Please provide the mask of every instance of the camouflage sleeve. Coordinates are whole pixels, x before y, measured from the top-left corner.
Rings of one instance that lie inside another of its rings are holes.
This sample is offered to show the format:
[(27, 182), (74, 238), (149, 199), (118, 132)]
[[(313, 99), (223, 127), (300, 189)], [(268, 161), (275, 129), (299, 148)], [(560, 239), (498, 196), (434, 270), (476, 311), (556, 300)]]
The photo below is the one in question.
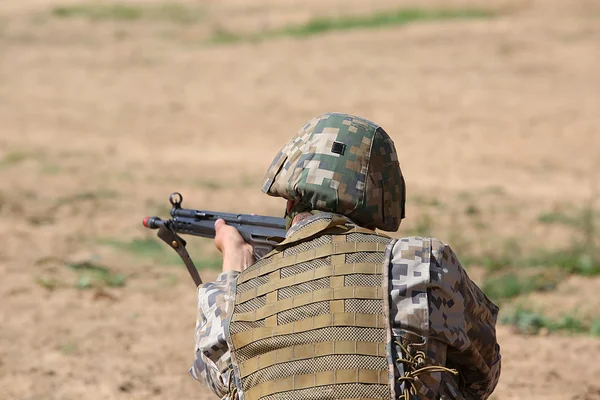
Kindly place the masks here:
[(457, 256), (449, 246), (436, 239), (431, 239), (431, 278), (429, 326), (429, 336), (449, 345), (447, 360), (458, 369), (463, 389), (468, 398), (487, 399), (495, 388), (499, 380), (501, 365), (500, 349), (495, 330), (499, 308), (488, 299), (482, 291), (470, 278), (458, 260)]
[(229, 392), (229, 372), (231, 368), (231, 360), (230, 351), (226, 339), (226, 324), (233, 310), (235, 290), (235, 281), (240, 272), (228, 271), (220, 274), (215, 282), (206, 283), (198, 287), (197, 318), (195, 333), (195, 352), (196, 356), (190, 372), (193, 377), (218, 396), (224, 398)]
[(406, 335), (418, 335), (427, 345), (426, 353), (433, 363), (455, 368), (459, 371), (460, 389), (457, 381), (448, 373), (433, 373), (421, 379), (420, 398), (438, 398), (441, 394), (454, 393), (450, 398), (486, 399), (494, 390), (500, 374), (500, 357), (496, 337), (495, 327), (498, 309), (470, 279), (450, 247), (435, 238), (408, 237), (398, 240), (393, 246), (390, 257), (389, 277), (390, 303), (389, 309), (392, 332), (396, 338)]

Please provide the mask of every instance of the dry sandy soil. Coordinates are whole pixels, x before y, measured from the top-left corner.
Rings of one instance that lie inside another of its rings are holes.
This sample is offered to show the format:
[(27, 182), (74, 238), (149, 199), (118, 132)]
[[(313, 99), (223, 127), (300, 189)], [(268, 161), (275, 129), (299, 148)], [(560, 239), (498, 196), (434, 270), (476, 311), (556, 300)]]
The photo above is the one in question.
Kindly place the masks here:
[[(578, 209), (597, 196), (600, 162), (600, 6), (597, 1), (536, 0), (446, 1), (446, 7), (483, 6), (500, 12), (494, 19), (427, 22), (399, 27), (329, 33), (306, 38), (283, 37), (256, 43), (206, 44), (216, 30), (245, 33), (305, 22), (315, 16), (365, 13), (411, 5), (408, 1), (271, 1), (264, 0), (187, 3), (188, 8), (200, 7), (203, 16), (194, 24), (179, 24), (153, 16), (133, 21), (91, 21), (84, 17), (61, 19), (51, 14), (54, 7), (77, 0), (0, 1), (0, 239), (0, 399), (208, 399), (213, 397), (186, 374), (192, 360), (195, 293), (191, 281), (177, 260), (150, 246), (155, 236), (141, 227), (141, 219), (148, 214), (168, 215), (167, 198), (172, 191), (182, 191), (187, 207), (280, 215), (283, 202), (260, 193), (261, 176), (279, 147), (310, 117), (330, 110), (359, 114), (381, 123), (395, 140), (409, 189), (409, 217), (398, 235), (415, 227), (423, 214), (432, 215), (434, 234), (453, 245), (453, 238), (492, 248), (511, 236), (526, 248), (560, 246), (571, 231), (538, 225), (535, 217), (547, 210)], [(521, 336), (505, 326), (498, 326), (504, 368), (494, 399), (600, 399), (600, 340), (585, 336)], [(598, 279), (573, 278), (555, 292), (531, 298), (540, 307), (585, 311), (587, 317), (599, 317)], [(64, 265), (87, 263), (126, 276), (124, 287), (75, 288), (82, 274)], [(466, 206), (477, 206), (488, 228), (471, 228), (462, 211)], [(213, 259), (217, 254), (209, 241), (195, 240), (193, 249), (196, 259)], [(412, 2), (435, 9), (442, 1)], [(216, 277), (215, 270), (205, 270), (204, 280)]]

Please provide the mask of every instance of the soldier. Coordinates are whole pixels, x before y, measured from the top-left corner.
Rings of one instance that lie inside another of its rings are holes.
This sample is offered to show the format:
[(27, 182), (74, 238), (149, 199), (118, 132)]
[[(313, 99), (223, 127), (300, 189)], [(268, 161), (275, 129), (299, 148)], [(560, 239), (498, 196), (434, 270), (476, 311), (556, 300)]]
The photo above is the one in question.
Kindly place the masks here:
[(268, 255), (254, 263), (251, 248), (234, 229), (217, 220), (215, 243), (223, 255), (223, 271), (215, 281), (198, 287), (198, 318), (195, 335), (196, 359), (189, 372), (222, 399), (258, 400), (347, 399), (486, 399), (494, 390), (500, 374), (500, 357), (495, 330), (498, 309), (469, 278), (451, 248), (437, 239), (414, 237), (394, 239), (374, 230), (396, 231), (405, 215), (405, 185), (393, 141), (381, 127), (365, 119), (346, 114), (328, 113), (310, 120), (278, 154), (267, 172), (263, 192), (287, 199), (286, 216), (288, 227), (286, 238)]

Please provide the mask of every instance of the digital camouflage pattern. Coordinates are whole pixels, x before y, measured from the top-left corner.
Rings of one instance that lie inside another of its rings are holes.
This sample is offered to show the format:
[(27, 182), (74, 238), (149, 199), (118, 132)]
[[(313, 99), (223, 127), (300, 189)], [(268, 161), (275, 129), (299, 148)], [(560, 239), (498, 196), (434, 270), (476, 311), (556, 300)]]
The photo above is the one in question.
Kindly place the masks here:
[[(408, 390), (410, 399), (486, 399), (495, 388), (500, 374), (500, 354), (496, 339), (495, 326), (498, 309), (469, 278), (450, 247), (436, 239), (411, 237), (389, 241), (382, 263), (383, 281), (384, 325), (387, 333), (386, 354), (390, 390), (397, 399)], [(200, 286), (198, 292), (198, 318), (196, 334), (196, 360), (191, 370), (192, 375), (221, 398), (244, 400), (243, 388), (237, 378), (241, 374), (231, 358), (232, 341), (230, 326), (235, 299), (236, 288), (240, 281), (240, 274), (229, 272), (220, 275), (218, 281)], [(332, 218), (331, 214), (320, 213), (291, 228), (290, 232), (300, 238), (310, 227)], [(252, 278), (242, 284), (254, 285)], [(459, 371), (457, 377), (448, 368)]]
[[(394, 340), (415, 336), (427, 341), (430, 351), (434, 342), (448, 347), (443, 359), (440, 354), (429, 354), (431, 359), (445, 364), (458, 370), (462, 396), (467, 399), (487, 399), (494, 389), (500, 376), (500, 353), (495, 331), (498, 309), (468, 276), (450, 247), (435, 238), (408, 237), (398, 240), (393, 246), (391, 257), (389, 287), (390, 299), (389, 314)], [(435, 373), (428, 377), (429, 381), (422, 380), (420, 391), (428, 399), (434, 393), (446, 390), (454, 391), (454, 378), (447, 373)], [(445, 388), (439, 388), (443, 381)]]
[(405, 185), (394, 144), (386, 132), (378, 125), (366, 119), (346, 114), (328, 113), (312, 119), (304, 125), (288, 144), (283, 147), (274, 159), (266, 174), (262, 191), (270, 195), (298, 201), (306, 209), (334, 212), (348, 216), (362, 226), (375, 227), (385, 231), (396, 231), (405, 213)]
[(197, 306), (197, 318), (195, 332), (195, 351), (196, 357), (194, 363), (190, 369), (190, 374), (201, 383), (221, 398), (227, 398), (230, 392), (231, 364), (231, 355), (226, 337), (227, 325), (233, 311), (236, 278), (240, 273), (236, 271), (228, 271), (220, 274), (215, 282), (204, 283), (198, 287)]

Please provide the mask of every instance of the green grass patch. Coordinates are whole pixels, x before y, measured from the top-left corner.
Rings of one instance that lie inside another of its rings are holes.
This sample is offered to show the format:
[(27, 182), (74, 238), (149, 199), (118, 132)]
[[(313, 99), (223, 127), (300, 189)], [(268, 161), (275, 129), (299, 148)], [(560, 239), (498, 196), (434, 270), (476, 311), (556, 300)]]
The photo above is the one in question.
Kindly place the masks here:
[(78, 343), (72, 340), (70, 340), (60, 345), (58, 349), (62, 354), (67, 355), (73, 355), (77, 353), (78, 351)]
[(480, 214), (481, 212), (481, 210), (477, 206), (473, 204), (469, 204), (466, 208), (465, 206), (465, 214), (469, 216), (476, 216)]
[[(158, 238), (148, 237), (146, 238), (137, 238), (127, 242), (123, 242), (111, 239), (107, 239), (101, 240), (101, 244), (107, 245), (129, 253), (135, 256), (147, 258), (151, 258), (161, 264), (178, 265), (184, 266), (183, 262), (176, 252)], [(192, 246), (189, 242), (186, 247), (198, 270), (205, 269), (220, 269), (222, 264), (222, 259), (219, 257), (213, 257), (196, 259), (194, 256), (200, 250), (199, 246)]]
[(374, 29), (395, 26), (402, 26), (412, 23), (436, 21), (492, 18), (497, 14), (489, 10), (477, 9), (458, 9), (436, 10), (414, 9), (400, 9), (389, 11), (379, 12), (367, 15), (353, 16), (322, 17), (313, 19), (304, 24), (287, 26), (277, 29), (253, 34), (241, 35), (220, 29), (215, 31), (211, 39), (212, 43), (232, 43), (242, 41), (254, 41), (280, 37), (304, 37), (336, 31), (341, 31), (361, 29)]
[[(134, 255), (138, 256), (154, 258), (162, 258), (169, 249), (166, 244), (164, 244), (157, 238), (137, 238), (128, 242), (124, 242), (111, 239), (107, 239), (101, 240), (101, 244), (108, 245), (118, 249), (126, 251)], [(178, 256), (174, 253), (175, 257)]]
[(538, 216), (538, 221), (545, 224), (558, 224), (563, 225), (571, 229), (573, 233), (573, 241), (570, 247), (564, 249), (540, 251), (529, 260), (529, 264), (538, 265), (543, 265), (554, 264), (571, 273), (583, 275), (600, 275), (600, 246), (598, 245), (597, 226), (597, 221), (599, 214), (593, 205), (595, 199), (591, 199), (588, 205), (580, 209), (575, 209), (570, 212), (555, 211), (543, 213)]
[(557, 267), (567, 273), (586, 276), (595, 276), (600, 275), (600, 256), (596, 250), (588, 248), (584, 246), (573, 245), (573, 246), (560, 249), (542, 249), (534, 250), (530, 256), (521, 256), (504, 252), (496, 254), (487, 254), (480, 256), (476, 256), (462, 255), (461, 260), (465, 259), (464, 266), (479, 265), (491, 271), (497, 271), (512, 267), (545, 268)]
[(557, 268), (566, 273), (587, 276), (595, 276), (600, 275), (600, 249), (593, 242), (587, 243), (576, 241), (570, 245), (562, 248), (539, 248), (525, 252), (520, 247), (517, 239), (509, 239), (501, 246), (496, 246), (492, 251), (488, 251), (483, 254), (477, 255), (461, 254), (459, 256), (464, 266), (476, 265), (481, 266), (492, 273), (510, 268)]
[(59, 287), (64, 286), (63, 283), (53, 278), (49, 277), (40, 277), (36, 278), (36, 283), (40, 286), (46, 289), (51, 291), (54, 290)]
[(358, 16), (345, 16), (313, 19), (307, 23), (301, 25), (284, 27), (269, 33), (272, 36), (292, 36), (299, 37), (324, 33), (332, 31), (337, 31), (359, 29), (368, 29), (392, 26), (399, 26), (417, 22), (438, 21), (446, 20), (490, 18), (495, 15), (490, 11), (476, 9), (436, 10), (404, 9), (391, 11), (374, 13), (370, 15)]
[(110, 199), (118, 197), (118, 193), (116, 191), (101, 189), (94, 191), (83, 191), (72, 195), (64, 196), (59, 198), (55, 201), (55, 205), (59, 206), (81, 202), (89, 201), (93, 201), (105, 199)]
[(536, 291), (547, 291), (555, 289), (561, 276), (555, 274), (554, 276), (525, 276), (514, 273), (508, 273), (502, 275), (485, 279), (481, 287), (485, 294), (492, 300), (497, 302), (524, 294)]
[(581, 245), (574, 245), (570, 247), (556, 250), (540, 250), (530, 258), (522, 260), (522, 266), (541, 267), (550, 267), (555, 266), (569, 273), (587, 276), (593, 276), (600, 275), (600, 255), (597, 249)]
[(216, 258), (210, 258), (202, 259), (195, 261), (195, 264), (198, 270), (205, 269), (209, 269), (218, 270), (222, 268), (222, 258), (218, 257), (214, 257)]
[[(494, 291), (488, 286), (489, 292), (496, 298), (508, 298), (531, 291), (544, 290), (548, 282), (526, 282), (511, 275), (497, 278), (500, 272), (512, 272), (519, 268), (557, 270), (562, 277), (570, 274), (586, 276), (600, 276), (600, 241), (598, 237), (598, 211), (593, 207), (594, 201), (583, 207), (564, 208), (569, 212), (555, 211), (539, 214), (537, 219), (540, 224), (558, 224), (569, 233), (570, 241), (561, 246), (545, 247), (537, 247), (527, 239), (516, 237), (498, 238), (486, 219), (490, 213), (477, 203), (471, 193), (460, 192), (460, 203), (448, 210), (450, 232), (440, 239), (447, 241), (457, 253), (463, 267), (476, 266), (485, 268), (488, 274), (494, 274), (494, 279), (499, 279), (500, 289)], [(412, 224), (405, 222), (401, 231), (401, 236), (437, 236), (440, 221), (445, 222), (439, 216), (434, 218), (423, 212), (410, 220)], [(425, 200), (417, 197), (416, 202), (423, 204)], [(532, 276), (528, 271), (524, 276)]]
[(32, 156), (32, 154), (28, 152), (22, 151), (12, 151), (5, 154), (0, 160), (0, 165), (5, 166), (9, 166), (18, 164)]
[(28, 160), (34, 160), (38, 161), (44, 157), (43, 153), (36, 151), (13, 150), (8, 152), (7, 151), (4, 155), (0, 155), (0, 168), (5, 167), (11, 167), (22, 163)]
[(28, 217), (27, 220), (33, 225), (39, 226), (40, 225), (46, 225), (54, 223), (55, 219), (55, 214), (57, 210), (64, 206), (74, 205), (81, 202), (86, 202), (90, 201), (94, 202), (107, 199), (112, 199), (118, 197), (118, 193), (111, 190), (100, 189), (95, 191), (83, 191), (72, 195), (62, 196), (57, 199), (42, 213), (35, 214)]
[[(210, 37), (210, 42), (217, 44), (230, 44), (240, 42), (246, 38), (240, 35), (239, 35), (227, 30), (221, 28), (217, 29), (213, 32), (211, 39)], [(255, 40), (253, 36), (251, 36), (246, 39), (251, 40)]]
[(428, 197), (416, 194), (417, 195), (409, 196), (408, 201), (412, 202), (419, 205), (431, 207), (438, 207), (443, 208), (444, 205), (442, 204), (440, 200), (434, 197)]
[(513, 312), (502, 317), (500, 321), (501, 323), (513, 326), (519, 333), (530, 334), (535, 334), (539, 333), (541, 329), (546, 327), (550, 324), (550, 320), (542, 314), (529, 310), (518, 308)]
[(592, 323), (590, 325), (590, 332), (593, 336), (597, 336), (600, 337), (600, 318), (593, 320)]
[(582, 230), (589, 229), (590, 224), (593, 225), (599, 217), (598, 211), (593, 209), (590, 207), (586, 207), (582, 209), (569, 212), (560, 211), (556, 210), (547, 212), (540, 213), (537, 218), (538, 222), (545, 224), (558, 224), (568, 226)]
[(562, 212), (553, 211), (551, 212), (544, 212), (539, 214), (537, 218), (538, 222), (545, 224), (561, 224), (575, 226), (578, 224), (578, 221), (572, 216), (566, 214)]
[[(523, 257), (521, 246), (519, 244), (518, 239), (511, 238), (505, 240), (503, 243), (493, 246), (493, 248), (485, 251), (481, 255), (468, 257), (470, 263), (483, 267), (490, 272), (496, 272), (510, 267), (521, 266)], [(483, 232), (481, 235), (485, 235)]]
[(42, 163), (42, 165), (40, 165), (40, 172), (44, 174), (51, 175), (57, 175), (61, 173), (63, 171), (60, 165), (46, 162), (47, 163)]
[(541, 313), (524, 308), (518, 307), (508, 314), (504, 315), (500, 320), (501, 323), (511, 325), (520, 333), (527, 334), (538, 334), (544, 332), (562, 332), (572, 334), (588, 334), (594, 336), (600, 336), (600, 319), (596, 319), (588, 323), (573, 315), (566, 315), (559, 318), (553, 319)]
[(89, 261), (67, 264), (67, 266), (78, 274), (78, 279), (76, 285), (77, 288), (82, 289), (94, 288), (107, 286), (110, 287), (121, 287), (125, 285), (126, 281), (126, 276), (123, 274), (111, 272), (109, 268)]
[(506, 196), (506, 191), (504, 187), (496, 185), (492, 185), (485, 188), (481, 191), (481, 194), (485, 195), (500, 196)]
[(478, 265), (483, 267), (489, 271), (497, 271), (502, 270), (508, 267), (518, 264), (515, 260), (515, 258), (510, 255), (505, 253), (495, 255), (489, 254), (477, 257), (469, 256), (466, 257), (467, 262), (466, 265)]
[(145, 19), (171, 22), (182, 24), (191, 24), (196, 23), (202, 20), (204, 16), (204, 9), (197, 6), (192, 7), (181, 4), (174, 3), (156, 4), (145, 4), (103, 3), (90, 3), (86, 4), (78, 4), (62, 6), (58, 6), (52, 9), (51, 14), (56, 17), (61, 18), (85, 18), (94, 21), (114, 20), (119, 21), (133, 21)]

